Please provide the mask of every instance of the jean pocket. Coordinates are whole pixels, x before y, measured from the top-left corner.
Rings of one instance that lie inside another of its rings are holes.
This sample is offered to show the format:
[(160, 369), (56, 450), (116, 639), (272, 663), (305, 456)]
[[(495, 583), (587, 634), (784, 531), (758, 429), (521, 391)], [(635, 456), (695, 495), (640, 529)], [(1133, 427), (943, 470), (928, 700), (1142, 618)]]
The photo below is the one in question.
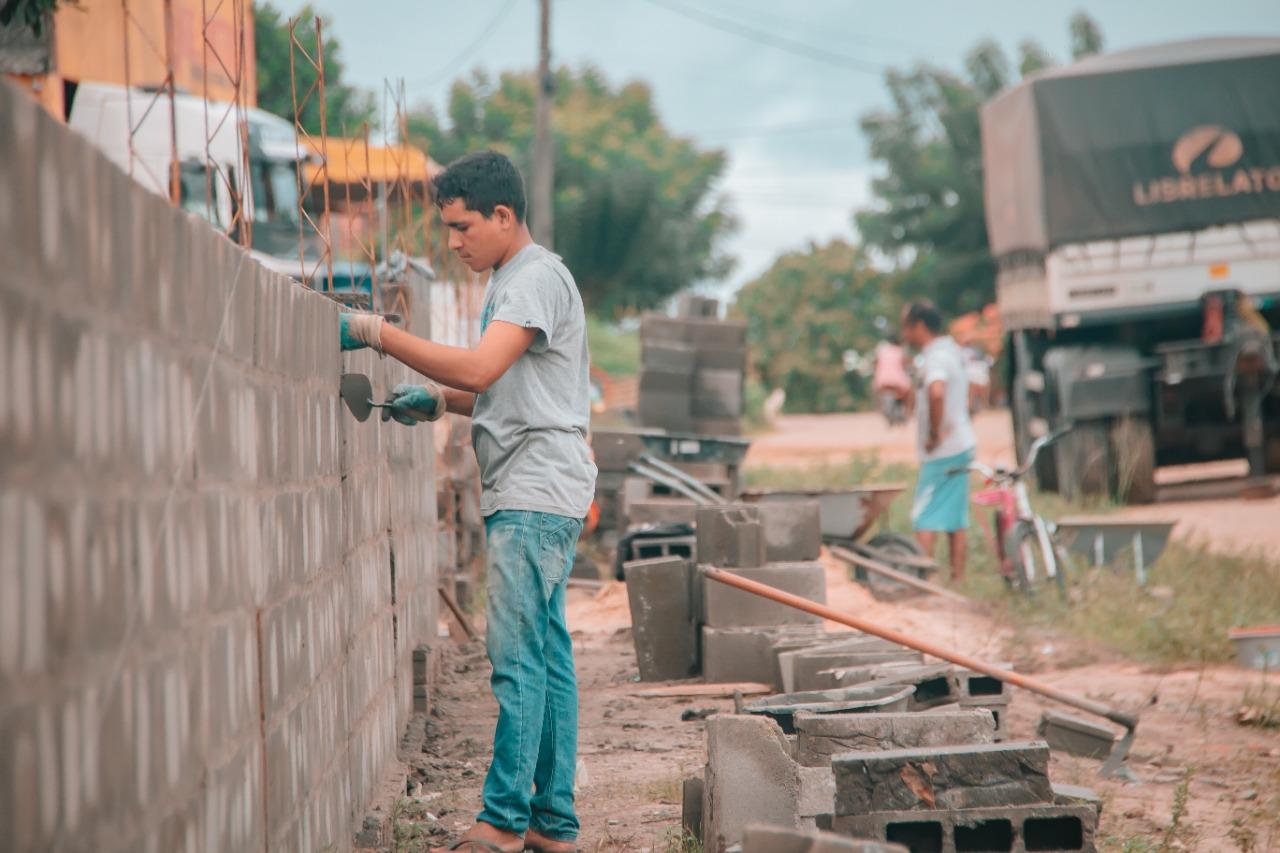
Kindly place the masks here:
[(572, 565), (576, 543), (582, 528), (582, 521), (578, 519), (544, 513), (541, 520), (539, 542), (539, 568), (548, 594), (567, 577)]

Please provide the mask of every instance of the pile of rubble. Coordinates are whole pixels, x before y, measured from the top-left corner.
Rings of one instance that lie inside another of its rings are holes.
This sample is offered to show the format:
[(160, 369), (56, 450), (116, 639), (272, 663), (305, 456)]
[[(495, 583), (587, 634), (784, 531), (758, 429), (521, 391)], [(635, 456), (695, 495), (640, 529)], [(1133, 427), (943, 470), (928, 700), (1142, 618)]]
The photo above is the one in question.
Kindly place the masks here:
[(685, 783), (685, 824), (709, 853), (734, 849), (751, 850), (1092, 851), (1099, 804), (1090, 790), (1052, 785), (1048, 775), (1049, 745), (1043, 741), (1005, 741), (1005, 719), (1010, 697), (1002, 681), (943, 663), (927, 663), (919, 652), (855, 631), (827, 632), (813, 615), (704, 578), (697, 565), (715, 566), (816, 602), (826, 602), (825, 573), (817, 559), (821, 544), (816, 502), (799, 501), (697, 508), (693, 555), (644, 559), (625, 563), (637, 658), (642, 680), (687, 678), (700, 672), (709, 682), (755, 682), (775, 691), (761, 699), (737, 702), (736, 712), (707, 719), (707, 763), (703, 777)]

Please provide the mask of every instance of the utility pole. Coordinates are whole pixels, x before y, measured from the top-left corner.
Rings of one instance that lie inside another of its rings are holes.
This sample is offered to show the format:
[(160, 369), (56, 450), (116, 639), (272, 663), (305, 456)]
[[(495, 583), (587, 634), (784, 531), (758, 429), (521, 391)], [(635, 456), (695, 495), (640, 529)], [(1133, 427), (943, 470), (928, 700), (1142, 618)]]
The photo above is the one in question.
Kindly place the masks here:
[(535, 241), (549, 249), (553, 248), (553, 191), (554, 165), (551, 130), (551, 98), (553, 86), (550, 65), (550, 0), (538, 0), (540, 9), (539, 57), (536, 94), (535, 135), (533, 151), (532, 197), (531, 201), (532, 235)]

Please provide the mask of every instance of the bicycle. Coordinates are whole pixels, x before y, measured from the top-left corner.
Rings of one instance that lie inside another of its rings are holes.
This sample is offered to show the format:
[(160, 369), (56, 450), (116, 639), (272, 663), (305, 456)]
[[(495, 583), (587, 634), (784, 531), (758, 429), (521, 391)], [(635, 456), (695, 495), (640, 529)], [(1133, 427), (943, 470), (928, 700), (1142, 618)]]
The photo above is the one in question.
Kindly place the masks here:
[(1065, 593), (1065, 550), (1056, 542), (1056, 527), (1033, 510), (1024, 478), (1034, 465), (1039, 452), (1069, 431), (1068, 427), (1039, 438), (1032, 444), (1022, 465), (1012, 469), (997, 466), (993, 468), (976, 461), (963, 468), (950, 469), (947, 473), (955, 475), (973, 471), (983, 476), (990, 488), (974, 493), (972, 500), (976, 505), (993, 508), (993, 524), (988, 530), (1004, 579), (1013, 587), (1027, 593), (1051, 579), (1057, 584), (1060, 593)]

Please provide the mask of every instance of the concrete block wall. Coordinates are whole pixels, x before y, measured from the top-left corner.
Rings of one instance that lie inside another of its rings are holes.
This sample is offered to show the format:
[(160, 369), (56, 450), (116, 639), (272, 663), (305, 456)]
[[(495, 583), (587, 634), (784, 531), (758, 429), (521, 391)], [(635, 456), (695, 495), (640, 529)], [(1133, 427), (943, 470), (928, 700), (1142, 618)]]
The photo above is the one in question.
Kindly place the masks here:
[(369, 353), (338, 354), (336, 304), (260, 267), (208, 225), (147, 192), (9, 85), (0, 85), (0, 231), (5, 245), (0, 274), (0, 603), (0, 846), (7, 850), (183, 851), (348, 849), (357, 820), (390, 761), (412, 706), (412, 651), (435, 635), (437, 518), (432, 427), (356, 422), (341, 408), (336, 385), (344, 369), (366, 372), (380, 394), (409, 373)]

